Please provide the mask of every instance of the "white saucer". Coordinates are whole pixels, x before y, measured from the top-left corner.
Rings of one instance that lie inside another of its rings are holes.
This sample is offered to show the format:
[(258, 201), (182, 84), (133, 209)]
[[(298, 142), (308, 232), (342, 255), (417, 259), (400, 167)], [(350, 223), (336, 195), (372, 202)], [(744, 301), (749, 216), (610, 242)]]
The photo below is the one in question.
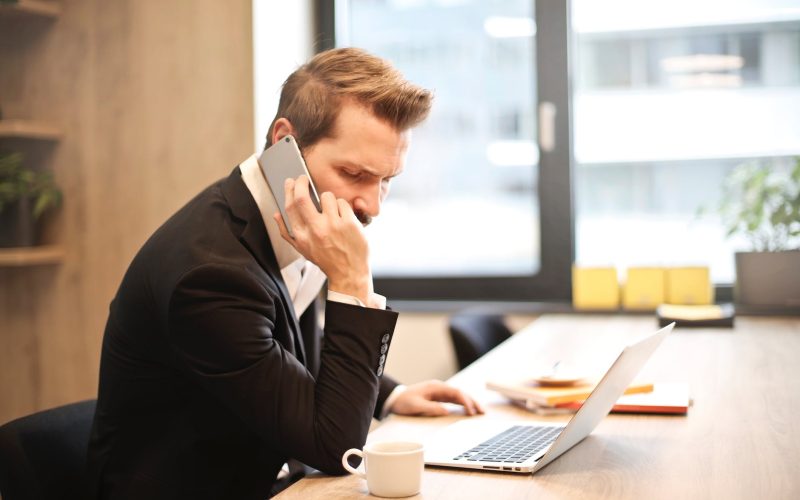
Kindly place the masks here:
[(582, 382), (585, 382), (585, 378), (577, 375), (566, 375), (544, 376), (535, 377), (531, 380), (541, 386), (562, 387), (578, 385)]

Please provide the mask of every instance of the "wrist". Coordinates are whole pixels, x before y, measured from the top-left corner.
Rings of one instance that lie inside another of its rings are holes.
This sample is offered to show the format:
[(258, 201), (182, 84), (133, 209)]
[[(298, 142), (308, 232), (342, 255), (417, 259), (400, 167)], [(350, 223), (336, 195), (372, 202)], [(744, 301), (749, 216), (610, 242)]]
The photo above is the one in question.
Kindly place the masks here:
[(392, 410), (399, 397), (407, 390), (407, 386), (400, 384), (395, 387), (386, 399), (383, 406), (380, 417), (383, 418), (389, 414)]
[(372, 281), (370, 277), (355, 279), (329, 279), (328, 289), (341, 294), (353, 296), (361, 301), (362, 303), (367, 304), (372, 293)]

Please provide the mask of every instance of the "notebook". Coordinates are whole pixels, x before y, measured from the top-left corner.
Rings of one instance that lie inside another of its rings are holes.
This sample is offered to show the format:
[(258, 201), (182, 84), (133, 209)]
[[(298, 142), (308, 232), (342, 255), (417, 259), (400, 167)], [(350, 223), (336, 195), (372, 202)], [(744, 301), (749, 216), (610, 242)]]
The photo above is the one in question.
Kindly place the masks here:
[[(566, 387), (543, 387), (533, 385), (525, 381), (521, 382), (490, 381), (486, 383), (487, 388), (498, 392), (512, 399), (524, 400), (532, 404), (543, 406), (555, 406), (562, 404), (583, 401), (588, 397), (595, 388), (595, 384), (589, 383)], [(625, 394), (646, 393), (652, 392), (655, 384), (648, 382), (632, 383), (625, 391)]]
[(566, 425), (531, 420), (509, 421), (475, 418), (465, 419), (448, 426), (425, 443), (425, 463), (432, 466), (451, 467), (530, 474), (541, 469), (589, 435), (592, 431), (608, 413), (662, 341), (674, 327), (674, 323), (625, 347), (583, 404)]
[[(688, 383), (655, 383), (652, 392), (623, 395), (611, 409), (611, 413), (633, 413), (686, 415), (691, 404)], [(577, 410), (583, 405), (582, 400), (555, 405), (555, 409)]]

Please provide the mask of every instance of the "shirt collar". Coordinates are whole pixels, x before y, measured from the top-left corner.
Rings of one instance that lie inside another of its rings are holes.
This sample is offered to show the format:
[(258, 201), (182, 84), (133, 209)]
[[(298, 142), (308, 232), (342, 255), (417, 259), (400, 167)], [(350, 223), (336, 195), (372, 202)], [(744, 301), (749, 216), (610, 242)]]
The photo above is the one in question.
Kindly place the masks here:
[(275, 253), (279, 268), (283, 269), (303, 257), (281, 236), (278, 225), (273, 218), (273, 214), (279, 211), (277, 203), (263, 174), (256, 155), (254, 154), (240, 164), (243, 181), (253, 197), (258, 207), (265, 225), (271, 245)]

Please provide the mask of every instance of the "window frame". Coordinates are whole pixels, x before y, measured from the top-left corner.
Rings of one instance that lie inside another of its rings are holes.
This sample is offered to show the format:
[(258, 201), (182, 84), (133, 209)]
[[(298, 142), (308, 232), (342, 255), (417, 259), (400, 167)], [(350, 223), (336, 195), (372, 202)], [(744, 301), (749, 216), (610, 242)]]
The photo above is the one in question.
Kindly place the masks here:
[[(540, 150), (538, 169), (539, 175), (537, 184), (540, 220), (540, 264), (538, 273), (523, 276), (445, 277), (417, 276), (401, 277), (374, 277), (376, 291), (394, 300), (537, 301), (571, 301), (571, 268), (574, 261), (575, 247), (571, 178), (572, 174), (571, 89), (569, 66), (570, 33), (569, 24), (569, 2), (565, 0), (559, 2), (540, 0), (534, 3), (536, 24), (537, 103), (536, 116), (542, 103), (547, 102), (555, 106), (554, 131), (555, 144), (551, 151)], [(337, 3), (343, 1), (315, 0), (314, 13), (315, 39), (314, 50), (318, 52), (336, 47)], [(546, 67), (547, 71), (538, 70)]]

